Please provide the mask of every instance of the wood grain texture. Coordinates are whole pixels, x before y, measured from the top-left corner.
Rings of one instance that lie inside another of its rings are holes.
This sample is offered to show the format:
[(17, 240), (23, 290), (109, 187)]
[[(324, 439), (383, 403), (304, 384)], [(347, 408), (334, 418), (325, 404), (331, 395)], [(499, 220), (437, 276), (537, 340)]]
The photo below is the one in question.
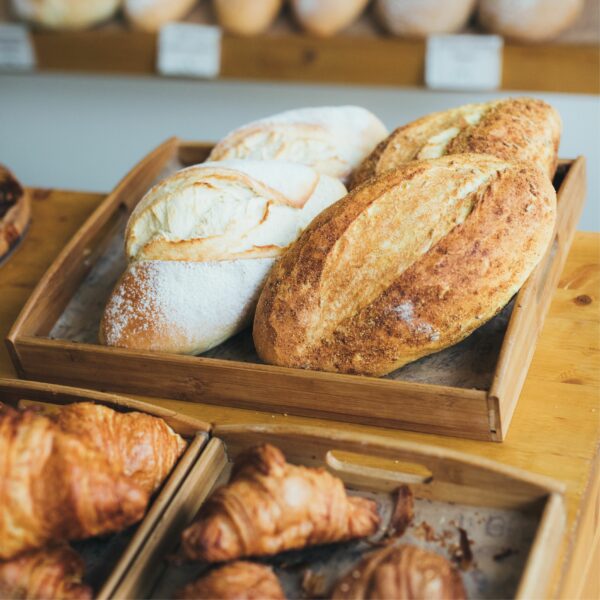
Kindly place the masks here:
[[(349, 423), (323, 421), (224, 406), (217, 402), (210, 404), (146, 398), (149, 403), (221, 425), (270, 423), (292, 425), (317, 424), (354, 434), (376, 433), (387, 438), (427, 443), (462, 451), (554, 478), (566, 484), (567, 527), (561, 549), (561, 568), (555, 569), (550, 595), (571, 599), (569, 581), (580, 581), (589, 552), (573, 552), (583, 535), (577, 533), (579, 524), (583, 523), (585, 531), (600, 531), (595, 519), (582, 521), (582, 515), (594, 513), (596, 495), (588, 493), (593, 467), (600, 462), (596, 452), (600, 437), (600, 380), (598, 376), (600, 327), (600, 234), (579, 231), (576, 235), (564, 268), (559, 278), (559, 288), (553, 298), (507, 439), (502, 445)], [(102, 199), (99, 195), (70, 192), (50, 192), (35, 191), (33, 204), (34, 218), (30, 235), (11, 261), (0, 269), (0, 331), (5, 335), (37, 282), (59, 251)], [(0, 375), (14, 378), (16, 374), (7, 354), (3, 352), (0, 356)], [(561, 590), (560, 580), (564, 570), (565, 587)]]

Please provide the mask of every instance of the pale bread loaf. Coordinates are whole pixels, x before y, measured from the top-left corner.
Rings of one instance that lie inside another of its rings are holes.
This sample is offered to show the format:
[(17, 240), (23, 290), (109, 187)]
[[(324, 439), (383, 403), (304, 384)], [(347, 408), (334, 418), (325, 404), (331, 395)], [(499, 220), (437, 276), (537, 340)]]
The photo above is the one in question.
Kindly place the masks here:
[(121, 5), (121, 0), (12, 0), (13, 10), (19, 18), (49, 29), (70, 30), (85, 29), (108, 19), (112, 17)]
[(100, 338), (103, 343), (120, 347), (181, 353), (198, 353), (208, 350), (247, 326), (251, 321), (258, 294), (272, 265), (316, 214), (346, 194), (345, 187), (337, 180), (317, 173), (306, 166), (278, 161), (232, 161), (206, 163), (184, 169), (154, 186), (139, 203), (131, 215), (126, 232), (126, 252), (131, 263), (109, 298), (101, 325)]
[(556, 170), (562, 125), (560, 116), (554, 108), (539, 99), (519, 98), (492, 101), (487, 103), (465, 105), (454, 109), (428, 115), (393, 131), (352, 174), (350, 189), (372, 177), (411, 160), (437, 158), (448, 154), (473, 153), (490, 154), (506, 160), (521, 160), (533, 162), (542, 168), (550, 178)]
[(217, 21), (224, 30), (235, 35), (248, 36), (257, 35), (266, 31), (278, 15), (282, 5), (282, 0), (213, 0)]
[(254, 342), (260, 358), (271, 364), (356, 374), (383, 375), (405, 364), (459, 342), (501, 310), (517, 292), (548, 248), (555, 222), (556, 194), (544, 172), (529, 163), (504, 161), (487, 155), (466, 154), (408, 163), (367, 182), (318, 216), (271, 271), (258, 303), (254, 324)]
[(271, 159), (284, 160), (307, 165), (321, 173), (342, 179), (346, 178), (387, 134), (387, 130), (380, 120), (364, 108), (353, 106), (337, 106), (299, 109), (285, 112), (247, 124), (231, 132), (213, 148), (208, 160), (215, 161), (234, 158), (267, 160)]
[(478, 15), (480, 23), (488, 30), (518, 41), (535, 42), (552, 39), (571, 26), (582, 12), (584, 5), (584, 0), (480, 0)]
[(180, 20), (186, 16), (192, 9), (198, 0), (124, 0), (124, 4), (125, 14), (129, 22), (137, 29), (149, 32), (157, 32), (161, 27), (167, 23)]
[(297, 21), (304, 30), (310, 34), (320, 37), (328, 37), (334, 35), (349, 26), (357, 19), (367, 6), (369, 0), (290, 0)]
[(391, 33), (398, 36), (413, 37), (425, 37), (432, 34), (456, 32), (465, 26), (475, 7), (476, 0), (376, 0), (375, 10), (379, 20), (386, 29)]

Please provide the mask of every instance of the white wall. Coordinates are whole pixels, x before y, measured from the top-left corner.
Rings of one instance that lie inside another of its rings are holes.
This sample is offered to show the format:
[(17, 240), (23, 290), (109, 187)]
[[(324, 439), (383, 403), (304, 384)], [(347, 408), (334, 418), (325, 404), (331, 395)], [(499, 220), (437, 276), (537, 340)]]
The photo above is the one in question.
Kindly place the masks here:
[[(110, 190), (136, 161), (168, 136), (177, 135), (189, 139), (214, 141), (234, 127), (250, 120), (286, 109), (299, 106), (348, 103), (363, 105), (377, 114), (391, 128), (429, 112), (494, 97), (501, 94), (446, 93), (390, 88), (181, 81), (170, 81), (153, 78), (122, 78), (37, 75), (0, 75), (0, 161), (13, 169), (27, 185), (101, 191)], [(560, 156), (571, 157), (582, 154), (588, 158), (589, 186), (588, 199), (580, 229), (600, 230), (599, 198), (600, 194), (600, 98), (596, 96), (536, 94), (555, 105), (562, 114), (565, 126)]]

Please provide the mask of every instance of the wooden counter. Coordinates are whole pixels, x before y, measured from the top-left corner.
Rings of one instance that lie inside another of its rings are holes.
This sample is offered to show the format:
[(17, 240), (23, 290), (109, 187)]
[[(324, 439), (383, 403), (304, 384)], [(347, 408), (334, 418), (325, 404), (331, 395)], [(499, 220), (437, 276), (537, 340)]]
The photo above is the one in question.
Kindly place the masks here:
[[(466, 440), (323, 421), (194, 403), (151, 399), (155, 403), (211, 422), (226, 423), (309, 423), (359, 432), (366, 432), (443, 446), (482, 456), (552, 477), (563, 482), (567, 489), (567, 532), (562, 551), (562, 563), (555, 573), (552, 593), (564, 598), (598, 598), (600, 579), (596, 561), (600, 555), (600, 476), (598, 447), (600, 430), (600, 234), (578, 232), (559, 284), (506, 442), (501, 444)], [(33, 221), (27, 237), (8, 262), (0, 267), (0, 332), (5, 336), (36, 283), (64, 244), (102, 199), (102, 195), (73, 192), (33, 190)], [(14, 371), (5, 347), (0, 347), (0, 377), (15, 377)]]

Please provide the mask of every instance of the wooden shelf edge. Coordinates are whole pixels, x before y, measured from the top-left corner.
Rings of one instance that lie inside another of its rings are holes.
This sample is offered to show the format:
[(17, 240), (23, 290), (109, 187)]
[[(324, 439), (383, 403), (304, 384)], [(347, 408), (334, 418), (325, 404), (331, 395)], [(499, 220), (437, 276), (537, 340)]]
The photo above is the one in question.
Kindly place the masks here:
[[(342, 36), (321, 40), (297, 34), (273, 34), (250, 38), (240, 38), (224, 34), (222, 44), (221, 79), (264, 80), (293, 82), (380, 85), (420, 87), (424, 85), (425, 42), (416, 40), (407, 40), (370, 36)], [(46, 33), (35, 31), (32, 35), (40, 72), (79, 72), (105, 74), (156, 75), (157, 36), (153, 34), (116, 30), (100, 30), (89, 32)], [(503, 90), (521, 90), (600, 94), (600, 45), (547, 44), (526, 46), (507, 43), (504, 52)]]

